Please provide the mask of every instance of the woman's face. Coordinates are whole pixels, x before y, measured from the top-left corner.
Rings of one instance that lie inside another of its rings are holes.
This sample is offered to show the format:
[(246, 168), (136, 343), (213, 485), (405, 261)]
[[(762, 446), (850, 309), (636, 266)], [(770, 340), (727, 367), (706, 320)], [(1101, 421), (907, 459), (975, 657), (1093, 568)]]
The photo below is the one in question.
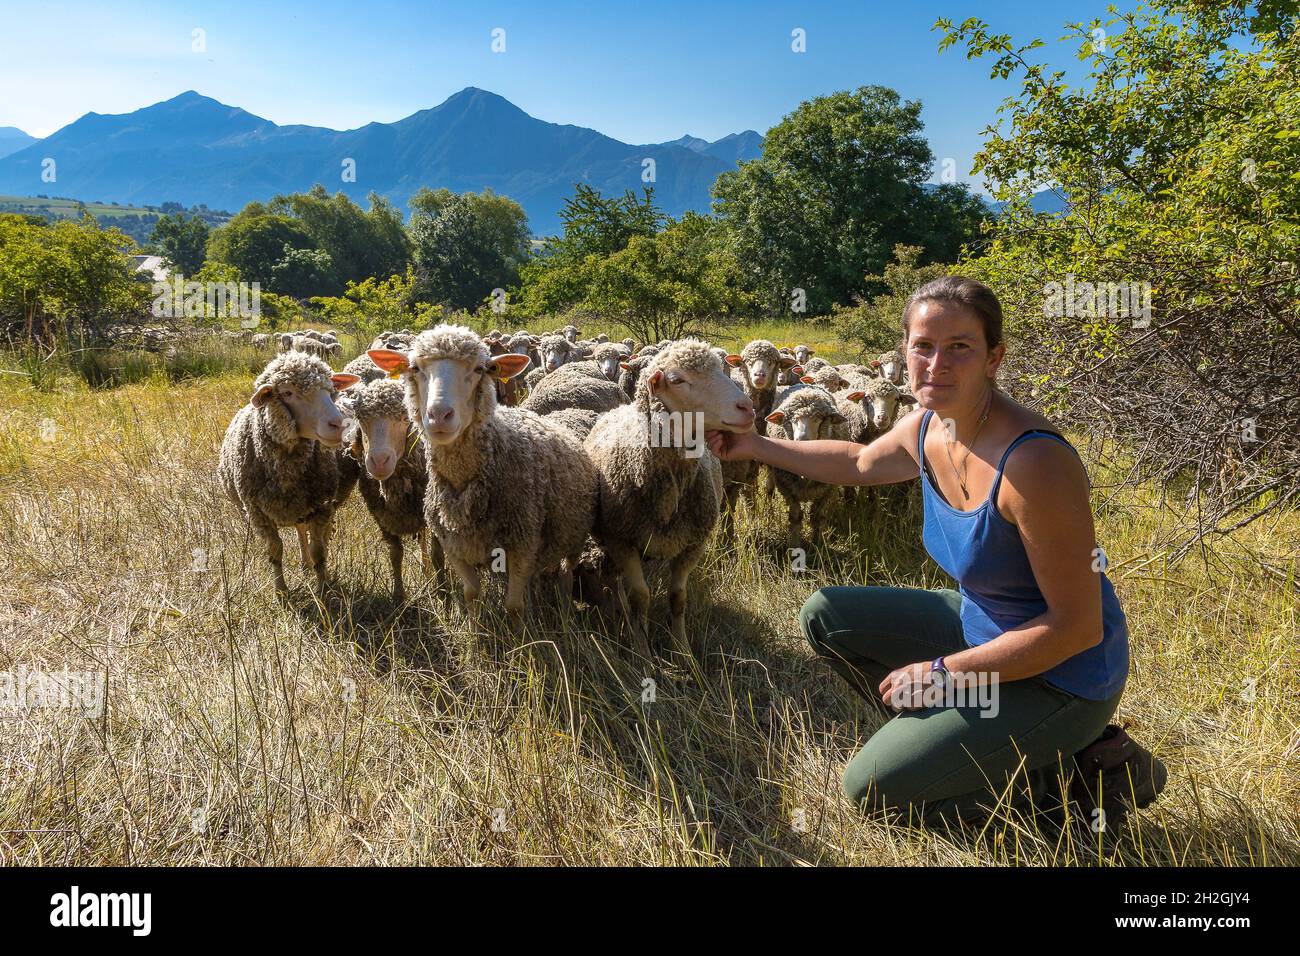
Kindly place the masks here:
[(999, 345), (991, 351), (987, 348), (982, 323), (976, 314), (959, 304), (948, 302), (922, 301), (913, 308), (906, 348), (906, 358), (912, 390), (921, 406), (940, 412), (965, 410), (984, 400), (988, 386), (1003, 358), (1004, 346)]

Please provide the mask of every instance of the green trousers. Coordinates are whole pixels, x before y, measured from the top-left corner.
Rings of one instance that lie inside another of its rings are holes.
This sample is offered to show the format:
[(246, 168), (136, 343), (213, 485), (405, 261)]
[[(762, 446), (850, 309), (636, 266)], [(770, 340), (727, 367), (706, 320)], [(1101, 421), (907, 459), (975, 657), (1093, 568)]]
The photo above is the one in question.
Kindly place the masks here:
[(1072, 755), (1099, 737), (1117, 708), (1122, 690), (1105, 702), (1078, 697), (1036, 677), (998, 684), (994, 707), (940, 706), (898, 711), (885, 707), (877, 687), (893, 669), (965, 649), (960, 618), (961, 597), (957, 591), (880, 587), (844, 586), (823, 588), (806, 600), (799, 618), (810, 645), (851, 687), (889, 718), (846, 766), (844, 792), (865, 810), (882, 811), (898, 819), (928, 824), (982, 819), (999, 806), (1020, 809), (1059, 807), (1072, 770)]

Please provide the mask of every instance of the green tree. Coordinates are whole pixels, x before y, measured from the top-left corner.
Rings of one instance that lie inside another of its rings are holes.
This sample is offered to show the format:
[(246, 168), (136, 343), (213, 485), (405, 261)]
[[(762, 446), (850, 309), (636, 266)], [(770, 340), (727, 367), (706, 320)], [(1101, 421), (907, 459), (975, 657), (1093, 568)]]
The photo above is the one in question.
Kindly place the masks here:
[(951, 185), (931, 193), (922, 188), (934, 159), (922, 132), (920, 101), (903, 101), (895, 91), (879, 86), (866, 86), (806, 101), (767, 134), (762, 157), (721, 175), (714, 186), (715, 212), (727, 227), (738, 260), (746, 266), (747, 280), (769, 312), (787, 311), (799, 300), (805, 309), (816, 314), (865, 292), (865, 276), (882, 272), (897, 242), (912, 242), (923, 247), (923, 259), (930, 262), (969, 241), (973, 204), (955, 199), (965, 188)]
[[(1008, 369), (1067, 425), (1087, 434), (1121, 437), (1133, 450), (1142, 477), (1182, 481), (1190, 468), (1192, 487), (1200, 496), (1195, 530), (1174, 553), (1181, 554), (1207, 530), (1239, 525), (1300, 496), (1300, 396), (1294, 371), (1300, 364), (1300, 56), (1295, 3), (1157, 3), (1101, 21), (1068, 24), (1067, 41), (1089, 67), (1086, 80), (1076, 87), (1031, 57), (1041, 40), (1018, 44), (977, 19), (938, 22), (943, 48), (962, 43), (969, 58), (990, 56), (992, 77), (1019, 77), (1020, 93), (1006, 101), (975, 162), (1009, 207), (999, 218), (987, 253), (962, 267), (992, 285), (1002, 300), (1010, 335), (1021, 342)], [(1028, 202), (1032, 192), (1053, 187), (1067, 200), (1062, 216), (1035, 214)], [(1128, 292), (1127, 302), (1109, 293), (1117, 287)]]
[(187, 276), (195, 275), (202, 267), (206, 256), (206, 248), (210, 230), (206, 223), (197, 216), (187, 217), (180, 213), (161, 216), (155, 224), (149, 240), (167, 260), (173, 269)]
[[(273, 291), (275, 268), (290, 250), (316, 251), (317, 247), (305, 228), (298, 220), (288, 215), (272, 213), (261, 203), (250, 203), (225, 225), (213, 231), (208, 242), (208, 260), (234, 266), (246, 281), (259, 283), (269, 291)], [(324, 279), (322, 286), (309, 291), (316, 293), (332, 294), (343, 287), (331, 274)]]
[(449, 305), (458, 309), (473, 310), (489, 298), (495, 289), (504, 290), (518, 282), (519, 270), (530, 252), (526, 215), (517, 202), (491, 192), (454, 194), (444, 189), (433, 191), (425, 190), (418, 192), (411, 202), (414, 210), (410, 231), (413, 246), (416, 282), (415, 297), (422, 301)]
[(370, 209), (365, 211), (341, 191), (330, 196), (322, 185), (318, 184), (307, 192), (275, 196), (267, 206), (269, 212), (291, 217), (299, 223), (316, 248), (328, 255), (337, 287), (371, 277), (386, 277), (404, 270), (410, 259), (409, 241), (400, 214), (391, 203), (372, 192), (368, 198)]

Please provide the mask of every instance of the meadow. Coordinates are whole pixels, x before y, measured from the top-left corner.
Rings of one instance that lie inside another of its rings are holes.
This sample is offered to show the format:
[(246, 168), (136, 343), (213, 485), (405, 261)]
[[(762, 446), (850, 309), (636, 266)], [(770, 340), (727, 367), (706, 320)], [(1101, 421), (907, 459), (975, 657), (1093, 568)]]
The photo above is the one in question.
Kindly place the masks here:
[[(97, 382), (63, 369), (47, 375), (0, 354), (0, 671), (88, 670), (103, 675), (104, 707), (96, 717), (56, 708), (0, 712), (0, 863), (33, 865), (434, 864), (1298, 865), (1300, 857), (1300, 709), (1295, 575), (1300, 513), (1273, 514), (1172, 565), (1169, 542), (1183, 515), (1182, 495), (1125, 483), (1125, 451), (1072, 435), (1090, 466), (1099, 534), (1132, 633), (1132, 673), (1118, 717), (1170, 767), (1166, 793), (1110, 838), (1041, 826), (1010, 810), (961, 833), (909, 827), (862, 815), (840, 793), (842, 767), (881, 720), (808, 650), (795, 615), (816, 587), (847, 583), (939, 587), (948, 583), (921, 548), (916, 487), (836, 510), (805, 571), (792, 569), (785, 550), (783, 506), (768, 496), (742, 507), (734, 538), (716, 536), (691, 585), (688, 624), (705, 647), (696, 668), (673, 663), (651, 675), (591, 613), (540, 602), (522, 639), (497, 663), (474, 654), (458, 593), (422, 576), (417, 549), (407, 548), (408, 604), (393, 607), (383, 542), (356, 494), (340, 511), (329, 557), (335, 594), (320, 607), (295, 559), (285, 560), (292, 600), (277, 603), (263, 554), (214, 480), (219, 443), (232, 414), (247, 401), (257, 357), (241, 351), (190, 369), (142, 358), (136, 372)], [(754, 337), (810, 344), (830, 359), (849, 358), (826, 327), (773, 323), (724, 331), (713, 340), (733, 348)], [(665, 588), (653, 579), (652, 624), (667, 628)], [(1289, 569), (1284, 579), (1260, 568), (1260, 554)]]

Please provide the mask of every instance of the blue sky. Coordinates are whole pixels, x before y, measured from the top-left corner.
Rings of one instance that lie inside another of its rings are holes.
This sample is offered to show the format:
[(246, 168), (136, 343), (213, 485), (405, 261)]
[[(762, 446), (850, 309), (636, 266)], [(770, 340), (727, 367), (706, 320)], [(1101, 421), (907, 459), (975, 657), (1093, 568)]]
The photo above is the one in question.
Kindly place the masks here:
[[(748, 127), (763, 132), (806, 98), (877, 82), (923, 102), (926, 131), (936, 158), (953, 157), (963, 180), (1000, 101), (1019, 87), (988, 79), (988, 62), (967, 61), (961, 49), (938, 54), (939, 34), (930, 29), (936, 18), (978, 16), (1021, 41), (1041, 36), (1050, 45), (1037, 52), (1063, 68), (1078, 68), (1071, 48), (1055, 43), (1067, 21), (1107, 17), (1103, 2), (911, 2), (801, 3), (650, 0), (638, 3), (441, 3), (380, 0), (275, 4), (236, 3), (6, 3), (0, 13), (0, 122), (43, 136), (88, 112), (125, 113), (191, 89), (282, 124), (303, 123), (341, 129), (394, 120), (434, 105), (467, 85), (492, 90), (542, 120), (590, 127), (629, 143), (661, 142), (688, 133), (711, 140)], [(791, 52), (791, 30), (806, 30), (806, 53)], [(505, 30), (505, 51), (492, 52), (492, 30)], [(205, 51), (193, 51), (193, 30), (204, 30)]]

